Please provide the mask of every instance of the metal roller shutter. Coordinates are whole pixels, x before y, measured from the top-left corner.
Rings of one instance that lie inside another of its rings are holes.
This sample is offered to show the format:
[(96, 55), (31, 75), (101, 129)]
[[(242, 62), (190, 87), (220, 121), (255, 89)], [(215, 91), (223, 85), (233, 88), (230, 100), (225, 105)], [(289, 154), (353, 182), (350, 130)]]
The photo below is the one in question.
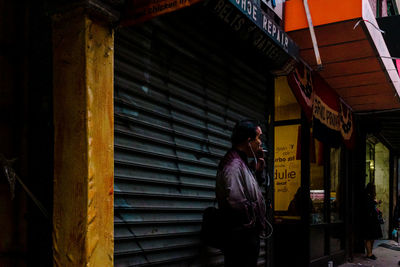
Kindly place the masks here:
[[(205, 255), (200, 250), (199, 234), (202, 212), (205, 207), (213, 205), (216, 168), (219, 160), (230, 147), (230, 134), (235, 121), (241, 118), (255, 118), (265, 121), (266, 90), (267, 78), (254, 70), (247, 64), (203, 35), (191, 31), (189, 23), (185, 23), (176, 16), (167, 16), (133, 28), (120, 30), (116, 33), (115, 46), (115, 230), (115, 266), (195, 266), (200, 264)], [(217, 251), (208, 251), (208, 265), (223, 265), (223, 255)], [(260, 255), (260, 266), (265, 262), (264, 243)]]

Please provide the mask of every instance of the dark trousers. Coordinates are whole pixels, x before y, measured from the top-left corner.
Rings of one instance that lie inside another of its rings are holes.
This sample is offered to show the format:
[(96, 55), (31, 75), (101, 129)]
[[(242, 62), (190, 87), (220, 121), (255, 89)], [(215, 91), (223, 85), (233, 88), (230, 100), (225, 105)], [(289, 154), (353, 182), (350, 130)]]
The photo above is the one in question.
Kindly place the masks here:
[(224, 251), (224, 257), (225, 267), (253, 267), (257, 266), (257, 262), (260, 248), (260, 244), (259, 231), (255, 229), (241, 229), (243, 230), (230, 231), (227, 238), (227, 242)]

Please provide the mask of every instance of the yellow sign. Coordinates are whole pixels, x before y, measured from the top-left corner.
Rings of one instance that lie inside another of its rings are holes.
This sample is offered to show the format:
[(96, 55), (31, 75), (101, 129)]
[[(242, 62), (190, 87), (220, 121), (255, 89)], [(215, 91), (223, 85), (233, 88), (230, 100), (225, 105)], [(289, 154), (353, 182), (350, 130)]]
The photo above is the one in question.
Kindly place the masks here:
[(178, 10), (182, 8), (190, 6), (204, 0), (132, 0), (127, 2), (127, 7), (122, 24), (123, 26), (135, 24), (146, 21), (163, 14)]
[(297, 191), (301, 185), (301, 161), (299, 157), (298, 144), (298, 138), (300, 127), (299, 125), (290, 125), (286, 126), (275, 126), (275, 152), (274, 175), (275, 211), (287, 211), (290, 203), (294, 198)]

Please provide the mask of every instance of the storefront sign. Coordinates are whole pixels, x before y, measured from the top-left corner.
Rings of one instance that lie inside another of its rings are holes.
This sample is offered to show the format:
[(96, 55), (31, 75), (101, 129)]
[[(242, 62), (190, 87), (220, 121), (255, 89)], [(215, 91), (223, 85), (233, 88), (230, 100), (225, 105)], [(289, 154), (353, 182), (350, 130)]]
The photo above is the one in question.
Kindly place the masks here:
[[(242, 13), (256, 25), (278, 45), (285, 51), (294, 57), (298, 57), (298, 47), (294, 42), (272, 19), (262, 10), (257, 1), (253, 0), (229, 0), (232, 4), (236, 6)], [(217, 2), (222, 4), (222, 0)]]
[[(181, 9), (195, 4), (201, 2), (233, 30), (242, 40), (256, 48), (257, 51), (268, 57), (267, 60), (272, 72), (278, 75), (287, 75), (293, 68), (299, 54), (299, 49), (292, 39), (283, 31), (279, 25), (262, 10), (260, 0), (131, 0), (126, 2), (125, 7), (125, 12), (121, 24), (125, 26), (134, 24), (149, 20), (160, 15)], [(271, 0), (265, 0), (275, 11), (281, 3), (274, 5)]]
[(312, 73), (303, 66), (299, 65), (288, 77), (288, 82), (293, 93), (301, 106), (307, 117), (312, 122), (313, 128), (313, 136), (323, 143), (336, 147), (343, 141), (348, 148), (352, 148), (354, 144), (354, 130), (353, 115), (351, 110), (331, 87), (316, 73)]
[(313, 118), (318, 120), (323, 124), (330, 129), (335, 131), (339, 131), (340, 130), (339, 117), (339, 112), (329, 107), (318, 95), (314, 95), (313, 112)]
[(298, 56), (299, 50), (297, 46), (294, 42), (261, 8), (256, 0), (206, 0), (204, 4), (209, 9), (235, 32), (244, 42), (249, 43), (259, 52), (268, 58), (271, 63), (273, 69), (289, 71), (294, 67), (293, 63)]
[(160, 15), (174, 11), (195, 4), (204, 0), (131, 0), (126, 2), (126, 7), (123, 21), (122, 22), (123, 25), (130, 25), (142, 22), (151, 19)]
[(340, 122), (339, 117), (339, 97), (335, 91), (329, 87), (329, 86), (317, 73), (313, 73), (313, 86), (314, 90), (313, 101), (313, 137), (324, 143), (334, 147), (338, 147), (341, 142)]

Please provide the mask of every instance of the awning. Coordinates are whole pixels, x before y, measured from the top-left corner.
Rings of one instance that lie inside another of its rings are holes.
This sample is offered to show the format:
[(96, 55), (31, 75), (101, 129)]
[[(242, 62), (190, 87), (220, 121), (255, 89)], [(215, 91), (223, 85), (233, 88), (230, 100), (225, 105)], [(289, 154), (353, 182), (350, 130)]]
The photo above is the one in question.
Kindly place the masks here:
[[(320, 1), (308, 0), (324, 69), (318, 73), (351, 107), (355, 112), (364, 111), (393, 109), (400, 108), (399, 94), (400, 90), (400, 79), (392, 59), (388, 58), (390, 54), (381, 33), (377, 28), (378, 24), (367, 0), (357, 1), (336, 1), (332, 0)], [(285, 25), (289, 34), (300, 47), (300, 55), (313, 69), (317, 66), (303, 5), (301, 0), (292, 0), (285, 3)]]
[[(374, 112), (357, 114), (360, 116), (360, 120), (364, 127), (369, 131), (380, 137), (389, 148), (398, 155), (400, 154), (400, 110), (393, 110), (391, 111)], [(400, 16), (392, 16), (388, 17), (380, 18), (377, 19), (380, 29), (384, 31), (383, 37), (391, 56), (396, 58), (400, 57)], [(400, 60), (396, 59), (394, 60), (398, 73), (400, 70)]]

